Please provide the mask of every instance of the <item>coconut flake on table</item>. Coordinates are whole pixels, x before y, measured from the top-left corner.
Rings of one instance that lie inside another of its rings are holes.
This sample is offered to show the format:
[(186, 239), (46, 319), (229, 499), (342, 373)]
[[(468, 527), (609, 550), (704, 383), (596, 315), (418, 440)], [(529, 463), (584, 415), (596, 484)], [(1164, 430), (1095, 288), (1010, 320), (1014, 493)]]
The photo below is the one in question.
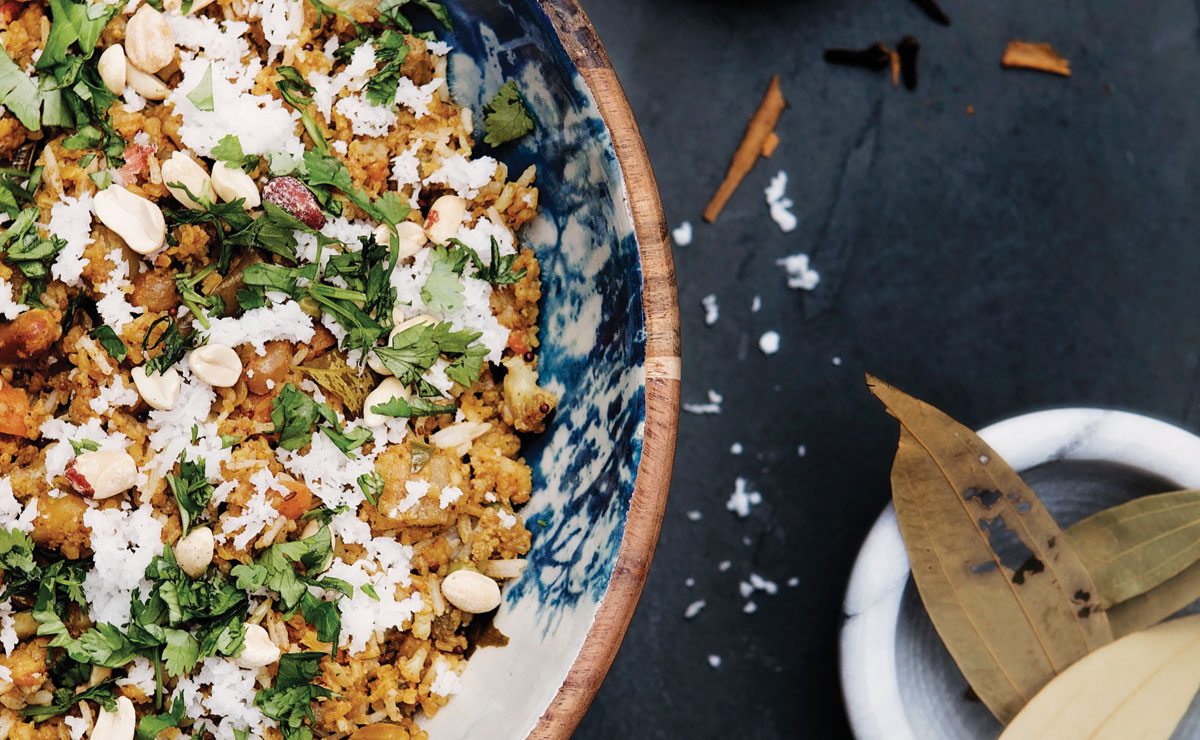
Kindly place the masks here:
[(413, 112), (415, 118), (419, 120), (430, 114), (429, 106), (434, 99), (436, 92), (445, 82), (442, 78), (435, 77), (430, 82), (420, 86), (416, 85), (410, 78), (402, 76), (398, 81), (394, 102), (398, 105), (403, 105)]
[(743, 607), (743, 612), (747, 614), (752, 614), (756, 612), (758, 608), (757, 604), (753, 601), (747, 601)]
[(690, 221), (684, 221), (681, 225), (672, 230), (672, 238), (676, 245), (682, 247), (688, 246), (693, 242), (694, 234), (693, 226)]
[(734, 442), (730, 448), (730, 453), (734, 455), (740, 455), (744, 453), (744, 448), (742, 444), (738, 442)]
[(751, 313), (757, 313), (761, 310), (762, 306), (762, 300), (760, 296), (756, 295), (753, 299), (751, 305)]
[(749, 490), (747, 482), (744, 478), (738, 477), (735, 481), (735, 490), (730, 496), (726, 504), (727, 510), (736, 513), (738, 517), (745, 518), (749, 516), (752, 507), (761, 504), (763, 499), (760, 492)]
[(84, 257), (84, 252), (91, 240), (93, 201), (92, 196), (86, 193), (77, 198), (64, 196), (53, 204), (50, 211), (50, 219), (44, 228), (51, 234), (64, 240), (66, 244), (62, 250), (56, 257), (51, 269), (52, 278), (63, 282), (70, 286), (79, 286), (83, 268), (89, 264), (89, 260)]
[(759, 346), (761, 351), (768, 356), (776, 354), (779, 351), (781, 340), (780, 334), (772, 329), (762, 334), (759, 339)]
[(764, 190), (771, 217), (784, 233), (795, 231), (798, 225), (798, 219), (790, 210), (794, 204), (792, 200), (785, 195), (788, 181), (788, 174), (784, 171), (780, 171), (771, 181), (770, 185)]
[(720, 311), (717, 296), (714, 294), (709, 294), (702, 299), (702, 305), (705, 311), (705, 324), (709, 326), (715, 325), (719, 319)]
[(494, 177), (498, 163), (494, 158), (485, 156), (474, 160), (469, 160), (461, 154), (457, 153), (443, 159), (439, 168), (423, 180), (423, 185), (442, 184), (453, 190), (461, 197), (469, 201), (474, 199), (482, 188), (491, 182)]
[(711, 654), (707, 656), (707, 661), (710, 667), (714, 669), (718, 669), (722, 664), (722, 660), (720, 656), (715, 654)]
[(718, 565), (718, 572), (726, 572), (732, 568), (732, 562), (728, 560), (722, 560)]
[(808, 255), (800, 253), (789, 256), (776, 261), (777, 265), (784, 267), (787, 277), (787, 286), (792, 289), (814, 290), (820, 284), (820, 275), (818, 271), (810, 268), (810, 259)]
[(155, 517), (154, 507), (148, 503), (127, 511), (117, 508), (89, 508), (83, 512), (83, 523), (91, 530), (90, 545), (93, 552), (93, 564), (82, 585), (88, 604), (89, 616), (94, 623), (107, 622), (120, 627), (129, 623), (131, 595), (136, 588), (143, 594), (149, 593), (151, 585), (144, 577), (145, 570), (152, 560), (164, 552), (161, 537), (162, 525)]
[(683, 615), (685, 619), (690, 620), (696, 617), (707, 605), (705, 600), (697, 600), (688, 604), (684, 611)]
[[(249, 28), (246, 22), (229, 20), (219, 23), (205, 16), (166, 14), (167, 23), (180, 50), (180, 68), (183, 78), (165, 101), (181, 119), (179, 135), (185, 146), (202, 156), (209, 157), (213, 148), (226, 134), (237, 137), (245, 154), (263, 154), (275, 149), (302, 156), (304, 147), (295, 131), (300, 114), (286, 107), (281, 99), (270, 96), (253, 94), (257, 76), (263, 69), (263, 61), (252, 53), (245, 37)], [(213, 111), (200, 111), (187, 96), (200, 85), (211, 66), (212, 72)]]
[(689, 510), (686, 514), (688, 520), (694, 522), (701, 521), (703, 517), (702, 513), (698, 510)]
[(683, 410), (689, 413), (700, 415), (720, 414), (723, 400), (723, 396), (710, 388), (708, 395), (709, 402), (704, 404), (690, 403), (686, 403), (682, 405)]
[(13, 320), (18, 316), (28, 310), (29, 306), (17, 302), (14, 287), (4, 279), (0, 277), (0, 315), (9, 320)]

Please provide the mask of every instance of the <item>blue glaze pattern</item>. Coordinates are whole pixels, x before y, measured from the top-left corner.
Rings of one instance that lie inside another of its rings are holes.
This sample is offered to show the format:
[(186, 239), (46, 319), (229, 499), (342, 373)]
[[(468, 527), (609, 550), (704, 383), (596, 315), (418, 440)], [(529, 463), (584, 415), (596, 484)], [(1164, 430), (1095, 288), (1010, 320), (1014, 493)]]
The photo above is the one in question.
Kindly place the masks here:
[[(455, 24), (450, 61), (450, 90), (455, 101), (475, 111), (477, 155), (491, 155), (507, 164), (513, 178), (531, 164), (536, 165), (541, 214), (517, 238), (536, 251), (542, 266), (543, 288), (540, 368), (542, 384), (558, 393), (562, 401), (546, 433), (527, 440), (525, 454), (534, 474), (534, 497), (521, 513), (534, 536), (529, 566), (520, 580), (508, 585), (496, 625), (511, 639), (507, 649), (477, 651), (464, 674), (464, 688), (456, 700), (425, 725), (434, 739), (525, 737), (558, 690), (575, 659), (607, 589), (620, 548), (641, 453), (645, 413), (644, 374), (645, 337), (640, 259), (624, 182), (610, 136), (589, 90), (561, 45), (548, 17), (534, 0), (459, 0), (449, 3)], [(483, 106), (508, 79), (516, 79), (538, 123), (534, 134), (493, 151), (483, 144)]]

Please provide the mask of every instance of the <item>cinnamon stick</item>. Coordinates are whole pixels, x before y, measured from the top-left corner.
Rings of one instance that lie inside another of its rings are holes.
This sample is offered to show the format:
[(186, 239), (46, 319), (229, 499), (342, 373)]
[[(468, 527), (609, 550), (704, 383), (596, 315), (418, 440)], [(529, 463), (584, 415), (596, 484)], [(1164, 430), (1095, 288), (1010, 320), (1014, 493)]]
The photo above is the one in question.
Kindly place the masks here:
[(1014, 40), (1008, 44), (1001, 63), (1006, 67), (1030, 69), (1063, 76), (1070, 77), (1071, 73), (1069, 61), (1056, 52), (1049, 43), (1038, 43)]
[(730, 168), (713, 198), (706, 208), (703, 215), (704, 219), (711, 223), (716, 221), (724, 207), (743, 179), (748, 174), (764, 151), (765, 145), (776, 126), (786, 103), (779, 86), (779, 78), (777, 74), (772, 79), (766, 95), (750, 122), (745, 135), (733, 158)]

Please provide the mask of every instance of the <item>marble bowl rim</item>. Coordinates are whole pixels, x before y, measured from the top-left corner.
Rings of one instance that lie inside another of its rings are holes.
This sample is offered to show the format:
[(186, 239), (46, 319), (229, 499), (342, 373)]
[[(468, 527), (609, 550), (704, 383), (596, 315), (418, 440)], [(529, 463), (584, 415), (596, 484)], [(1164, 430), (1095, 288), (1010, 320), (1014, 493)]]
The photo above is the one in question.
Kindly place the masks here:
[[(839, 646), (840, 674), (844, 704), (854, 736), (859, 740), (919, 740), (912, 731), (900, 693), (896, 662), (896, 633), (903, 595), (911, 570), (891, 502), (873, 525), (856, 558), (846, 592)], [(1155, 474), (1186, 488), (1200, 486), (1200, 436), (1171, 423), (1133, 412), (1095, 408), (1071, 407), (1026, 413), (997, 422), (978, 431), (978, 435), (1020, 472), (1050, 461), (1072, 460), (1114, 462)], [(1086, 432), (1098, 429), (1112, 436), (1094, 442)], [(1076, 435), (1063, 437), (1074, 429)]]

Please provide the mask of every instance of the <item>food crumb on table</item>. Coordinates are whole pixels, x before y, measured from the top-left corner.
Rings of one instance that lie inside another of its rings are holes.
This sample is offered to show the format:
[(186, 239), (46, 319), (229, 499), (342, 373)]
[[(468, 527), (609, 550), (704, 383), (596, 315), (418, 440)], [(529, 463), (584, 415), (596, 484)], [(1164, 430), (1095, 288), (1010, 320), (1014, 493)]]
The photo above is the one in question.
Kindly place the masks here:
[(790, 233), (798, 227), (798, 219), (790, 210), (794, 205), (792, 199), (786, 197), (786, 189), (788, 181), (788, 174), (784, 171), (779, 171), (772, 179), (769, 186), (764, 190), (771, 217), (783, 232)]
[(672, 238), (676, 245), (682, 247), (688, 246), (692, 243), (694, 236), (694, 232), (692, 224), (688, 221), (684, 221), (681, 225), (672, 230)]
[(761, 335), (759, 339), (759, 346), (761, 351), (768, 356), (776, 354), (779, 350), (781, 342), (781, 338), (778, 332), (773, 330), (769, 330)]
[(688, 620), (694, 619), (707, 605), (706, 600), (698, 600), (688, 604), (684, 611), (683, 617)]
[(716, 294), (709, 294), (702, 299), (702, 305), (705, 310), (705, 325), (712, 326), (717, 322), (720, 314), (718, 300)]
[(700, 415), (720, 414), (723, 396), (714, 390), (710, 389), (707, 394), (710, 402), (701, 404), (693, 403), (686, 403), (682, 405), (683, 410), (689, 413)]

